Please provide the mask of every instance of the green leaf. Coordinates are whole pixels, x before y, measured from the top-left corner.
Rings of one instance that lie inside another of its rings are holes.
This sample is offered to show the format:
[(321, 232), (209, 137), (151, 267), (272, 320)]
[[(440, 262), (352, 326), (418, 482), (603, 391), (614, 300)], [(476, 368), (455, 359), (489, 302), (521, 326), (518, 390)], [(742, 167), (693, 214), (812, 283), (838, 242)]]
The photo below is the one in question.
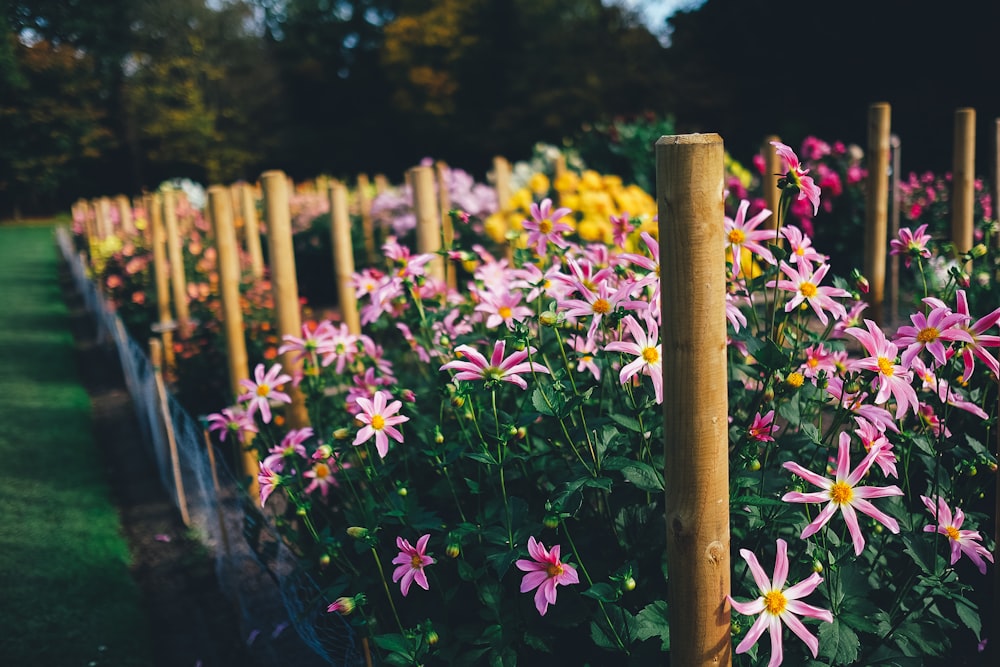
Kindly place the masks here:
[(618, 413), (613, 413), (609, 416), (614, 422), (626, 429), (637, 433), (641, 433), (643, 432), (637, 419), (632, 416)]
[(779, 499), (770, 498), (759, 496), (738, 496), (731, 499), (731, 505), (736, 506), (787, 506), (787, 504)]
[(400, 653), (406, 656), (410, 656), (410, 648), (409, 643), (403, 635), (399, 634), (385, 634), (383, 635), (375, 635), (373, 639), (376, 645), (386, 651), (393, 653)]
[(902, 538), (905, 545), (904, 552), (908, 554), (919, 567), (926, 573), (933, 574), (936, 556), (936, 552), (934, 541), (921, 536), (905, 535)]
[(465, 457), (489, 465), (498, 465), (498, 462), (492, 454), (484, 451), (466, 452)]
[(819, 630), (819, 655), (831, 660), (833, 664), (849, 665), (857, 660), (860, 643), (858, 636), (852, 629), (835, 618), (833, 623), (821, 623)]
[(605, 469), (620, 471), (625, 480), (631, 483), (640, 490), (650, 492), (658, 492), (664, 489), (664, 485), (662, 473), (646, 463), (621, 457), (609, 457), (605, 462)]
[(965, 626), (972, 630), (978, 640), (981, 640), (982, 621), (976, 607), (973, 603), (963, 599), (956, 598), (954, 601), (957, 616)]
[(621, 592), (618, 588), (602, 582), (594, 585), (581, 594), (603, 602), (615, 602), (620, 598)]
[(485, 558), (493, 568), (498, 578), (502, 579), (513, 563), (518, 559), (519, 555), (517, 551), (512, 550), (510, 551), (503, 551), (490, 554)]
[(758, 349), (750, 351), (759, 364), (769, 371), (777, 371), (785, 368), (789, 362), (788, 356), (772, 339), (768, 338)]
[(542, 415), (547, 416), (555, 416), (556, 412), (546, 402), (546, 397), (542, 388), (537, 386), (532, 393), (531, 400), (533, 408)]
[(549, 640), (541, 636), (526, 632), (524, 636), (524, 644), (527, 646), (539, 651), (552, 654), (553, 650)]
[(659, 637), (661, 641), (661, 650), (669, 652), (670, 644), (670, 637), (667, 608), (667, 602), (659, 600), (651, 603), (638, 612), (635, 618), (635, 635), (638, 640), (643, 641), (655, 637)]

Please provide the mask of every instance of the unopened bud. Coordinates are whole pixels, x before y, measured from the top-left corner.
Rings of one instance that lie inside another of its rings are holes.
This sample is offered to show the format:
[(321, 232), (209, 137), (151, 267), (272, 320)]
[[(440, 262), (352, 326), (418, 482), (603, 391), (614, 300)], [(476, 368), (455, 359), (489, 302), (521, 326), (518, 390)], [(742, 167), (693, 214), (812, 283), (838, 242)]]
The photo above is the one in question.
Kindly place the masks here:
[(439, 636), (437, 632), (433, 630), (431, 630), (426, 633), (425, 638), (426, 641), (429, 646), (435, 646), (439, 641)]
[(986, 255), (988, 251), (986, 246), (982, 243), (977, 243), (970, 251), (971, 257), (975, 259), (983, 257)]
[(461, 408), (465, 403), (465, 398), (462, 396), (453, 396), (450, 400), (452, 406), (456, 408)]
[(349, 536), (356, 539), (363, 539), (369, 536), (369, 531), (367, 528), (356, 526), (348, 527), (346, 531)]
[(457, 558), (460, 554), (460, 547), (459, 543), (455, 542), (451, 542), (447, 544), (445, 550), (445, 554), (450, 558)]
[(328, 606), (327, 613), (338, 613), (344, 616), (350, 615), (354, 610), (356, 606), (355, 599), (351, 597), (339, 597), (332, 604)]

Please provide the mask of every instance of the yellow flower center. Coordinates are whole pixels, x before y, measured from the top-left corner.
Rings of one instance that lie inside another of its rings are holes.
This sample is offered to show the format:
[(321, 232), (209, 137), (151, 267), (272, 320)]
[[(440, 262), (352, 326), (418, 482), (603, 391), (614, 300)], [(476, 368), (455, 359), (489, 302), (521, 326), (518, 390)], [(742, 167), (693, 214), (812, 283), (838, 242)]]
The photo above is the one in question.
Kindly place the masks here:
[(375, 430), (382, 430), (385, 425), (385, 418), (381, 415), (377, 414), (372, 416), (371, 423), (371, 427)]
[(804, 382), (805, 378), (801, 373), (797, 372), (792, 372), (787, 376), (786, 381), (787, 384), (794, 388), (800, 388)]
[(262, 397), (268, 396), (271, 390), (268, 384), (262, 384), (257, 387), (256, 392), (257, 396)]
[(802, 295), (807, 298), (811, 298), (817, 294), (817, 286), (810, 282), (807, 281), (800, 284), (799, 290)]
[(504, 376), (504, 371), (498, 367), (494, 366), (490, 366), (483, 371), (484, 378), (493, 380), (497, 381), (501, 380)]
[(810, 368), (814, 368), (818, 367), (820, 361), (816, 358), (809, 358), (806, 363)]
[(313, 470), (317, 479), (325, 479), (330, 475), (331, 471), (328, 465), (322, 462), (314, 465)]
[(607, 314), (611, 309), (610, 303), (606, 299), (600, 298), (593, 303), (592, 308), (594, 313), (601, 314)]
[(960, 535), (958, 529), (953, 526), (948, 526), (945, 528), (945, 532), (950, 539), (954, 540), (958, 540)]
[(411, 567), (415, 569), (420, 569), (423, 565), (421, 557), (417, 554), (411, 555)]
[(553, 229), (553, 225), (552, 221), (547, 218), (538, 223), (539, 231), (542, 234), (547, 234), (551, 233)]
[(546, 572), (550, 578), (559, 576), (563, 574), (564, 569), (560, 563), (546, 565)]
[(763, 595), (765, 611), (773, 615), (780, 615), (785, 609), (787, 605), (787, 599), (781, 591), (777, 590), (773, 590)]
[(839, 481), (834, 484), (830, 490), (830, 498), (835, 504), (840, 505), (849, 504), (853, 498), (853, 488), (845, 482)]
[(654, 364), (658, 362), (660, 356), (658, 350), (654, 347), (647, 347), (642, 350), (642, 356), (645, 361), (649, 364)]
[(926, 327), (919, 332), (916, 337), (916, 341), (922, 343), (927, 343), (932, 342), (938, 338), (940, 334), (939, 330), (935, 327)]
[(884, 375), (891, 377), (894, 373), (894, 360), (891, 360), (884, 357), (879, 357), (877, 362), (880, 372)]
[(510, 307), (506, 306), (502, 306), (498, 309), (498, 313), (504, 320), (509, 319), (512, 315), (512, 311)]
[(730, 243), (736, 245), (744, 243), (746, 239), (745, 233), (741, 230), (737, 229), (732, 229), (728, 236)]
[(800, 246), (795, 249), (795, 254), (801, 257), (805, 255), (805, 248), (802, 246)]

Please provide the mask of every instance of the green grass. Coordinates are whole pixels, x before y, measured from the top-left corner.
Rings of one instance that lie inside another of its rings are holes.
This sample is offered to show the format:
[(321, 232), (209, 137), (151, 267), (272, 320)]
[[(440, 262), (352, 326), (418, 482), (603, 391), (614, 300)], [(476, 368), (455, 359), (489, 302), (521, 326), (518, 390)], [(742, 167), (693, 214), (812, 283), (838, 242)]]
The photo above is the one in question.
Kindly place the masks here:
[(27, 225), (0, 225), (0, 487), (0, 665), (73, 666), (91, 664), (125, 666), (152, 665), (149, 637), (137, 587), (129, 575), (129, 554), (93, 438), (89, 397), (79, 381), (69, 320), (58, 283), (58, 254), (51, 226), (34, 222)]

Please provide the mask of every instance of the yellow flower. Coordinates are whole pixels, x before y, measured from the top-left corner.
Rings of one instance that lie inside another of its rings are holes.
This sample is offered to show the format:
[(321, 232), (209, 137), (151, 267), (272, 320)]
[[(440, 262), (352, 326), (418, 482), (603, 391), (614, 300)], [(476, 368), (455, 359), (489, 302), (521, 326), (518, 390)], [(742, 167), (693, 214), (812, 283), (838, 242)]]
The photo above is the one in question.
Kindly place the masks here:
[(543, 173), (537, 172), (531, 176), (529, 183), (529, 187), (532, 193), (539, 196), (547, 194), (550, 188), (550, 179)]

